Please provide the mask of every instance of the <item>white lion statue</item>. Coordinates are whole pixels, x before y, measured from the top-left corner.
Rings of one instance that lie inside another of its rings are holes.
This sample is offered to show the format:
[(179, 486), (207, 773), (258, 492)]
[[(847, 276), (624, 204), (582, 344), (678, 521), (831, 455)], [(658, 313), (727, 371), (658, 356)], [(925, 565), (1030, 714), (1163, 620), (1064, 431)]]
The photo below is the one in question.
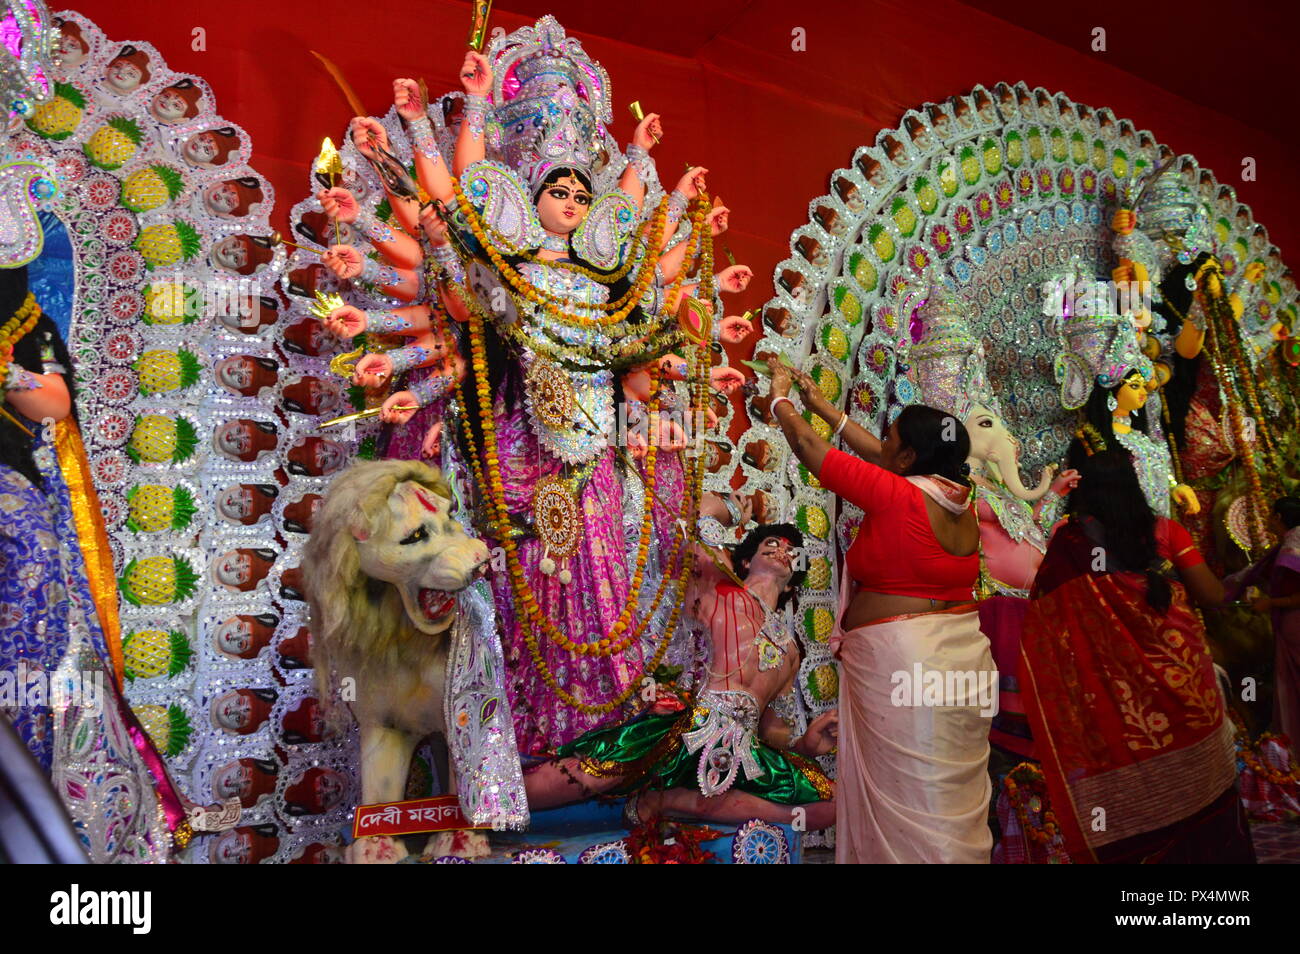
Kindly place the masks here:
[[(336, 706), (341, 679), (352, 679), (345, 697), (360, 730), (362, 802), (368, 805), (402, 800), (412, 753), (420, 740), (431, 733), (446, 734), (443, 717), (449, 630), (457, 611), (457, 593), (472, 583), (489, 559), (485, 543), (473, 538), (450, 516), (451, 495), (438, 470), (417, 461), (357, 462), (331, 482), (306, 546), (303, 564), (314, 638), (312, 654), (322, 701)], [(360, 839), (349, 848), (350, 862), (397, 862), (407, 853), (399, 840), (381, 836)]]

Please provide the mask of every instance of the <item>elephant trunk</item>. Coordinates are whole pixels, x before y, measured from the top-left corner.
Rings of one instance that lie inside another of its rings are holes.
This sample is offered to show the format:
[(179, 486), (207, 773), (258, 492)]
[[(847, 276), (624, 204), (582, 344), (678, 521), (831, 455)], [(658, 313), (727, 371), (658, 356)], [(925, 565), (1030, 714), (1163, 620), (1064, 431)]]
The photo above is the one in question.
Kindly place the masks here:
[(1051, 470), (1045, 469), (1037, 485), (1033, 489), (1025, 488), (1016, 461), (1013, 457), (1012, 464), (1004, 472), (998, 463), (989, 460), (986, 465), (992, 474), (1000, 479), (1014, 496), (1033, 503), (1043, 497), (1051, 487), (1052, 475)]

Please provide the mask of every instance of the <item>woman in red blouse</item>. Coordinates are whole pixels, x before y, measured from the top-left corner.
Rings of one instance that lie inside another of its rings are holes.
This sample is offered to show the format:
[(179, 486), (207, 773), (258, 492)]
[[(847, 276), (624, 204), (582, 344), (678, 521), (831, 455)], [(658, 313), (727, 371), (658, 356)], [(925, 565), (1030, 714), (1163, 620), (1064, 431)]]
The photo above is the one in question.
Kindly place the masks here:
[(1222, 602), (1224, 590), (1180, 524), (1152, 514), (1126, 451), (1111, 448), (1082, 460), (1078, 487), (1070, 494), (1070, 519), (1055, 531), (1036, 578), (1022, 636), (1020, 684), (1055, 818), (1071, 858), (1074, 862), (1205, 863), (1254, 863), (1255, 857), (1237, 789), (1233, 735), (1201, 622), (1191, 605), (1214, 606)]
[[(958, 419), (928, 406), (907, 406), (879, 440), (844, 415), (831, 424), (858, 457), (839, 451), (817, 435), (788, 399), (792, 372), (779, 364), (773, 373), (771, 411), (800, 460), (826, 488), (865, 513), (841, 573), (840, 617), (831, 646), (842, 664), (836, 834), (838, 863), (926, 862), (988, 863), (993, 840), (986, 820), (991, 786), (987, 773), (989, 720), (996, 712), (998, 681), (987, 638), (981, 633), (973, 592), (978, 574), (979, 531), (968, 479), (969, 436)], [(815, 386), (800, 374), (800, 386), (810, 395)]]

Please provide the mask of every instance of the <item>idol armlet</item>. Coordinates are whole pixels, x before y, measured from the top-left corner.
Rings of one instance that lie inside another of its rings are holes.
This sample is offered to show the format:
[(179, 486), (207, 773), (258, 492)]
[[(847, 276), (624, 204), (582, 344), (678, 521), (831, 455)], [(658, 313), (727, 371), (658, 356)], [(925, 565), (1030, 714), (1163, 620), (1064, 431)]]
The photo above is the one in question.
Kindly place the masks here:
[(395, 286), (401, 282), (402, 276), (395, 267), (381, 263), (375, 259), (367, 258), (364, 264), (359, 280), (371, 285), (390, 287)]
[(466, 95), (464, 118), (474, 138), (479, 139), (483, 138), (488, 105), (486, 96), (475, 94)]
[(731, 526), (738, 526), (741, 522), (741, 509), (729, 495), (724, 500), (725, 505), (731, 518)]
[(630, 144), (625, 152), (628, 161), (628, 165), (634, 168), (642, 184), (648, 188), (653, 182), (657, 182), (657, 171), (653, 160), (647, 150), (636, 144)]
[(725, 545), (726, 531), (721, 522), (715, 517), (709, 515), (698, 518), (697, 528), (700, 541), (711, 547), (721, 547)]
[(666, 226), (675, 226), (685, 212), (688, 204), (688, 200), (684, 194), (675, 188), (669, 197), (666, 213)]
[(355, 220), (354, 225), (365, 237), (373, 242), (392, 242), (395, 238), (394, 230), (381, 221), (369, 209), (362, 209)]
[(431, 375), (423, 380), (411, 385), (407, 388), (416, 398), (418, 403), (421, 408), (427, 407), (447, 391), (451, 380), (449, 375)]
[(1038, 510), (1037, 517), (1038, 524), (1045, 532), (1050, 530), (1056, 523), (1065, 501), (1063, 496), (1055, 491), (1050, 490), (1044, 496)]
[(431, 123), (427, 115), (408, 122), (408, 137), (414, 150), (421, 154), (426, 158), (435, 163), (441, 161), (441, 155)]
[(0, 384), (0, 390), (6, 391), (26, 391), (41, 388), (43, 384), (38, 376), (21, 367), (14, 365), (10, 365)]
[(798, 703), (792, 691), (781, 694), (772, 699), (767, 707), (792, 731), (785, 749), (793, 751), (806, 733), (806, 726), (802, 731), (798, 731), (799, 727)]
[(419, 367), (428, 363), (433, 357), (432, 353), (423, 347), (414, 345), (386, 352), (386, 356), (390, 360), (394, 376), (415, 367)]
[(464, 268), (451, 243), (447, 242), (441, 245), (432, 246), (429, 256), (448, 278), (457, 283), (463, 283), (465, 279)]
[(366, 328), (368, 332), (379, 334), (394, 334), (410, 330), (413, 323), (407, 318), (392, 312), (383, 312), (376, 314), (368, 314)]

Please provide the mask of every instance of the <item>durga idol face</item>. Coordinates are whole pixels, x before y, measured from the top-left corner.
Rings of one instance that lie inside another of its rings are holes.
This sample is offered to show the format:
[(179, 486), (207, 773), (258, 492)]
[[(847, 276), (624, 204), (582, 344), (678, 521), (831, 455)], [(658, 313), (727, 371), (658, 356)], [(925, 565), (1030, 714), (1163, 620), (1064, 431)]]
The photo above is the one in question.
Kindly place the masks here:
[(537, 209), (539, 220), (546, 231), (556, 235), (567, 235), (575, 230), (584, 219), (593, 201), (590, 190), (575, 177), (567, 176), (545, 186), (537, 198)]

